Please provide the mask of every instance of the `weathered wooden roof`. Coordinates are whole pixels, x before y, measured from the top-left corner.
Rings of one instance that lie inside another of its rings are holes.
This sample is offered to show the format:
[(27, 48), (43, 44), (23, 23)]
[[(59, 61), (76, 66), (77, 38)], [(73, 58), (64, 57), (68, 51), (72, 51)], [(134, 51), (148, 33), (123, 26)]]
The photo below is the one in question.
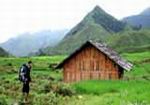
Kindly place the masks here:
[(128, 71), (130, 71), (133, 65), (129, 62), (128, 62), (124, 59), (120, 57), (118, 53), (113, 50), (105, 44), (103, 43), (94, 42), (90, 41), (88, 41), (85, 43), (79, 48), (69, 56), (65, 59), (59, 64), (58, 64), (56, 68), (61, 68), (65, 63), (67, 61), (73, 57), (73, 56), (79, 52), (86, 46), (91, 45), (98, 49), (98, 50), (106, 55), (111, 59), (118, 65), (124, 69)]

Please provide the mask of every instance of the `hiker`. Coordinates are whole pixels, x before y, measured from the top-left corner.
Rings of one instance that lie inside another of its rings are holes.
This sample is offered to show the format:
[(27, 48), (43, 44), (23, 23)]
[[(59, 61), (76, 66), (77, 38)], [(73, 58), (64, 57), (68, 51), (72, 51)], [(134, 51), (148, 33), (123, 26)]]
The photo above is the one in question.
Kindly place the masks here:
[(19, 75), (19, 79), (23, 84), (22, 90), (24, 101), (25, 102), (27, 102), (30, 89), (30, 85), (29, 84), (31, 81), (30, 73), (32, 66), (32, 61), (28, 61), (28, 63), (27, 64), (23, 64), (21, 68), (20, 67)]

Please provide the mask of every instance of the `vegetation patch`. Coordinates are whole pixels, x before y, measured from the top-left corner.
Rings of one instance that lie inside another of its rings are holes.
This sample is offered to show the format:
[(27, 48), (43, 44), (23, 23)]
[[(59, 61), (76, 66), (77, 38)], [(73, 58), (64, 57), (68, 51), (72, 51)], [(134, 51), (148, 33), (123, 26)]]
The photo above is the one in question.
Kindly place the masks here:
[(55, 56), (45, 57), (20, 58), (0, 58), (0, 84), (1, 82), (0, 91), (0, 105), (3, 105), (22, 104), (22, 95), (21, 91), (22, 85), (18, 79), (18, 71), (21, 65), (27, 61), (32, 59), (33, 63), (33, 68), (31, 72), (32, 79), (31, 86), (31, 92), (29, 96), (29, 105), (44, 105), (42, 104), (50, 105), (94, 105), (92, 104), (99, 105), (149, 105), (150, 103), (150, 98), (149, 100), (150, 94), (149, 90), (150, 88), (150, 66), (149, 62), (139, 63), (145, 61), (150, 58), (150, 52), (143, 52), (141, 53), (125, 53), (121, 55), (127, 59), (134, 64), (133, 69), (129, 72), (125, 72), (124, 79), (122, 80), (116, 80), (112, 81), (104, 80), (90, 80), (78, 82), (77, 83), (67, 84), (62, 82), (62, 71), (60, 70), (54, 71), (48, 64), (58, 63), (63, 60), (67, 56)]

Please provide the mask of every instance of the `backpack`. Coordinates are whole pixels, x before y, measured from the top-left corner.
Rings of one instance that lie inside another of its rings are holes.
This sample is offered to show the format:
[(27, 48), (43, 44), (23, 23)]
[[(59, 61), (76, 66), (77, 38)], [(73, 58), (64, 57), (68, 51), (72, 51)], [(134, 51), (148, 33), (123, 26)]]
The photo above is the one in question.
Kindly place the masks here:
[(25, 76), (27, 72), (26, 67), (26, 65), (24, 64), (20, 67), (19, 72), (19, 80), (22, 82), (26, 81), (25, 80)]

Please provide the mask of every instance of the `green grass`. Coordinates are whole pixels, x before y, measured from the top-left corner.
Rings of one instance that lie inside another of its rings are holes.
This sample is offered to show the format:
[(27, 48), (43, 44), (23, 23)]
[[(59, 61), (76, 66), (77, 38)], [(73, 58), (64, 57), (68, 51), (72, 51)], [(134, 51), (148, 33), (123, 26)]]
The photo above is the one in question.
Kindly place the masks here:
[[(29, 61), (27, 60), (32, 60), (33, 62), (33, 68), (31, 72), (32, 79), (31, 88), (32, 91), (30, 96), (31, 98), (34, 97), (34, 98), (39, 97), (40, 94), (43, 94), (44, 90), (44, 86), (48, 84), (49, 82), (49, 78), (53, 78), (57, 81), (61, 79), (62, 79), (62, 77), (61, 72), (57, 71), (53, 71), (53, 68), (50, 68), (49, 65), (51, 64), (60, 62), (61, 60), (65, 58), (65, 56), (44, 56), (42, 57), (21, 58), (7, 58), (1, 57), (0, 60), (0, 85), (1, 83), (0, 90), (0, 100), (2, 100), (3, 97), (9, 105), (16, 102), (14, 101), (17, 101), (18, 102), (22, 97), (21, 89), (22, 85), (18, 79), (18, 71), (21, 65), (27, 62)], [(31, 99), (33, 100), (36, 104), (36, 100)], [(1, 101), (0, 102), (1, 105)], [(43, 99), (44, 101), (44, 98)]]
[(130, 61), (134, 64), (133, 68), (131, 72), (126, 72), (125, 75), (126, 77), (131, 78), (137, 80), (149, 80), (150, 82), (150, 52), (144, 52), (140, 53), (126, 53), (122, 55), (122, 56)]
[[(149, 88), (150, 90), (150, 85), (149, 81), (144, 81), (146, 82), (140, 81), (100, 81), (94, 80), (96, 81), (84, 81), (77, 83), (73, 84), (73, 86), (77, 92), (84, 96), (86, 93), (86, 97), (88, 95), (90, 95), (98, 98), (101, 99), (96, 101), (105, 103), (110, 102), (111, 102), (111, 105), (119, 105), (119, 103), (125, 101), (126, 103), (129, 102), (143, 102), (150, 103), (150, 98), (149, 100), (150, 95)], [(89, 101), (91, 100), (85, 100), (86, 104), (87, 103), (93, 103)], [(91, 104), (87, 104), (89, 105)]]
[(146, 51), (148, 52), (135, 53), (126, 53), (122, 54), (122, 56), (130, 61), (135, 62), (142, 61), (146, 59), (150, 59), (150, 51)]
[(149, 105), (150, 103), (150, 90), (149, 92), (150, 86), (150, 61), (149, 63), (150, 56), (150, 52), (143, 52), (141, 53), (126, 53), (122, 54), (123, 57), (127, 59), (134, 64), (134, 65), (133, 69), (129, 72), (125, 72), (125, 75), (123, 80), (110, 81), (106, 80), (93, 80), (83, 81), (76, 83), (69, 84), (76, 93), (73, 97), (68, 97), (56, 96), (56, 94), (49, 92), (45, 92), (45, 88), (47, 89), (50, 84), (50, 79), (51, 77), (55, 78), (54, 86), (61, 83), (62, 82), (58, 81), (62, 79), (62, 72), (60, 71), (53, 71), (53, 69), (48, 67), (50, 64), (57, 63), (63, 60), (66, 56), (44, 56), (40, 57), (22, 58), (7, 58), (5, 57), (0, 59), (0, 104), (1, 102), (5, 103), (5, 100), (8, 105), (20, 101), (22, 97), (21, 90), (22, 84), (17, 80), (18, 76), (18, 72), (19, 68), (21, 65), (29, 60), (32, 60), (34, 64), (33, 63), (33, 68), (31, 74), (32, 78), (30, 98), (32, 104), (35, 105), (40, 105), (46, 103), (46, 105), (53, 105), (53, 104), (50, 103), (58, 103), (54, 105), (109, 105)]

